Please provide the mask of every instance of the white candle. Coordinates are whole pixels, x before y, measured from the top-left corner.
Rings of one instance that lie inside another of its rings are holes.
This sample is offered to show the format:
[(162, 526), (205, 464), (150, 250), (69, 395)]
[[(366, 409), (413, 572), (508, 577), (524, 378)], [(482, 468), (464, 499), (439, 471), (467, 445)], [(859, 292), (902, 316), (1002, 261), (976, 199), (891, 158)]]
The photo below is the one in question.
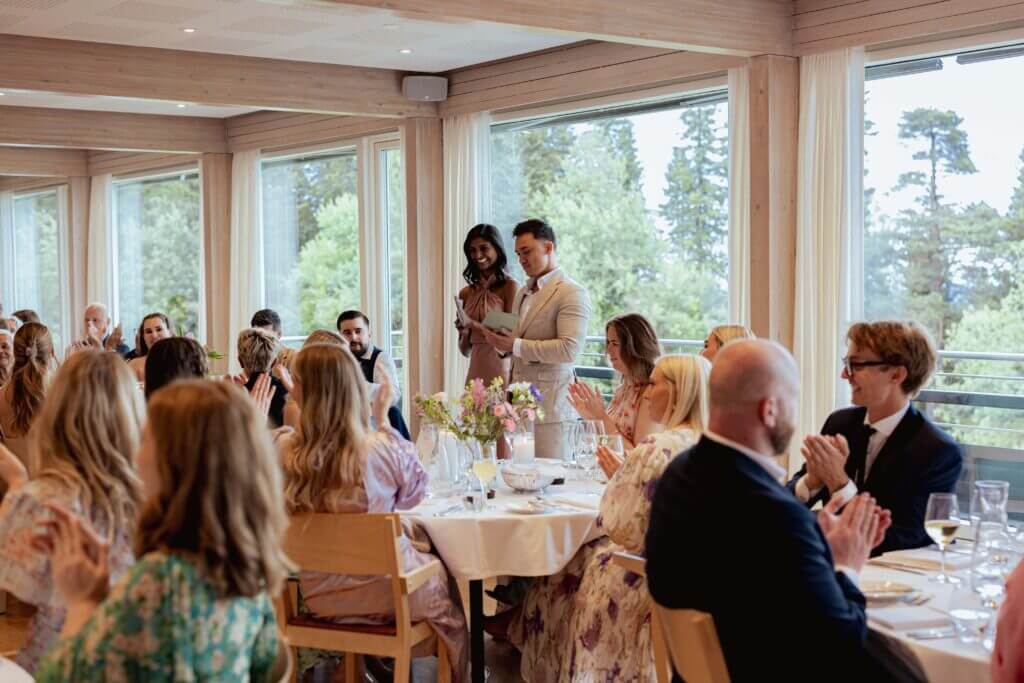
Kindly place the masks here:
[(512, 459), (514, 463), (526, 463), (531, 462), (535, 459), (534, 446), (534, 439), (532, 434), (516, 434), (513, 438), (513, 450)]

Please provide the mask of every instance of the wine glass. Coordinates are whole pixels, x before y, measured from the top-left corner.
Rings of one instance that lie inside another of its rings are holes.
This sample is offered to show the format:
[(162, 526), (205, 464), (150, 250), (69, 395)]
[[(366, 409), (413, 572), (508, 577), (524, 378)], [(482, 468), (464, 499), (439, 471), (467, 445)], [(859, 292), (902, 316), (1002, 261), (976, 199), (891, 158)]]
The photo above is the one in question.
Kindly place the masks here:
[(487, 493), (490, 482), (494, 479), (497, 474), (497, 468), (496, 449), (494, 444), (486, 444), (475, 453), (475, 458), (472, 464), (473, 472), (477, 479), (480, 485), (480, 491), (483, 503), (483, 509), (487, 509)]
[(577, 457), (577, 461), (584, 472), (584, 480), (589, 482), (592, 478), (592, 471), (597, 463), (597, 448), (605, 432), (603, 422), (599, 420), (586, 420), (583, 424), (583, 430), (582, 447)]
[(959, 512), (956, 495), (952, 493), (932, 493), (928, 499), (925, 517), (925, 531), (940, 548), (941, 554), (940, 573), (930, 580), (934, 582), (954, 584), (959, 583), (959, 579), (946, 574), (946, 550), (962, 523)]
[[(619, 457), (624, 459), (624, 448), (622, 436), (619, 434), (609, 434), (601, 437), (601, 444), (610, 451)], [(602, 482), (607, 481), (607, 477), (603, 476), (604, 474), (603, 470), (598, 472)]]

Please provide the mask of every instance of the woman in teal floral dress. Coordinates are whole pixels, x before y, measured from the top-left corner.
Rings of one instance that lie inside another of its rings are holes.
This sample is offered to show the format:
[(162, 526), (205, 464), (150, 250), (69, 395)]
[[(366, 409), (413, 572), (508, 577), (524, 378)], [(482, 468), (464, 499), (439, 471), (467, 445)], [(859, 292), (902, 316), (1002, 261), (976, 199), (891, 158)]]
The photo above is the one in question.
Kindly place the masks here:
[(290, 567), (279, 543), (286, 527), (280, 474), (264, 418), (243, 391), (230, 383), (193, 380), (172, 384), (151, 397), (148, 422), (137, 459), (146, 497), (135, 539), (137, 561), (107, 593), (109, 546), (82, 519), (55, 505), (52, 520), (41, 526), (43, 549), (51, 554), (55, 587), (67, 604), (67, 612), (60, 643), (43, 659), (36, 674), (36, 681), (265, 681), (273, 669), (278, 648), (277, 624), (269, 595), (278, 592)]
[(520, 673), (527, 683), (604, 683), (656, 681), (650, 634), (650, 602), (644, 579), (610, 562), (613, 553), (624, 550), (640, 555), (649, 520), (651, 499), (658, 480), (673, 457), (695, 444), (706, 422), (709, 362), (695, 355), (664, 355), (653, 369), (648, 397), (650, 412), (668, 429), (643, 440), (622, 461), (606, 448), (600, 450), (601, 465), (611, 477), (600, 502), (599, 524), (607, 536), (583, 547), (560, 573), (533, 583), (519, 615), (510, 625), (509, 638), (522, 652)]

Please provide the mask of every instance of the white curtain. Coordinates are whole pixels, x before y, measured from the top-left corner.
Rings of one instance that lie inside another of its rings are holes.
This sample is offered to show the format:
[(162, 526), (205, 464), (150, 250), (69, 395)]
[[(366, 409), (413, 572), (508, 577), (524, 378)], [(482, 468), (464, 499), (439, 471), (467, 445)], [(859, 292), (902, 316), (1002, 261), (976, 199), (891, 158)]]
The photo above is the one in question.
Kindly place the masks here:
[(16, 310), (17, 304), (15, 300), (14, 269), (13, 201), (13, 191), (0, 191), (0, 304), (7, 315)]
[[(105, 304), (113, 312), (113, 274), (112, 251), (113, 246), (112, 223), (112, 202), (113, 180), (111, 173), (92, 177), (90, 195), (86, 271), (86, 295), (87, 305), (96, 302)], [(84, 311), (73, 311), (71, 316), (75, 319), (82, 315)]]
[[(794, 351), (799, 367), (801, 392), (798, 434), (817, 433), (828, 414), (848, 399), (839, 377), (845, 327), (852, 321), (854, 299), (851, 282), (859, 282), (856, 265), (862, 257), (850, 244), (858, 243), (863, 221), (863, 132), (864, 54), (861, 47), (801, 58), (797, 217), (796, 296)], [(798, 457), (790, 457), (790, 468), (793, 472), (802, 464)]]
[(485, 221), (490, 211), (489, 173), (490, 113), (483, 112), (446, 117), (443, 122), (444, 158), (443, 162), (445, 218), (444, 239), (444, 317), (446, 323), (444, 341), (444, 364), (445, 390), (450, 394), (460, 391), (464, 387), (469, 361), (459, 353), (457, 335), (452, 324), (456, 316), (454, 298), (465, 284), (461, 274), (466, 264), (462, 247), (465, 234), (474, 225)]
[(239, 372), (236, 340), (239, 332), (248, 327), (253, 313), (263, 307), (264, 293), (261, 206), (260, 154), (259, 149), (234, 153), (232, 164), (231, 223), (230, 246), (230, 307), (229, 322), (230, 330), (227, 353), (231, 373)]
[(745, 66), (728, 70), (729, 115), (728, 125), (729, 133), (729, 322), (749, 326), (750, 322), (750, 137), (749, 128), (749, 69)]

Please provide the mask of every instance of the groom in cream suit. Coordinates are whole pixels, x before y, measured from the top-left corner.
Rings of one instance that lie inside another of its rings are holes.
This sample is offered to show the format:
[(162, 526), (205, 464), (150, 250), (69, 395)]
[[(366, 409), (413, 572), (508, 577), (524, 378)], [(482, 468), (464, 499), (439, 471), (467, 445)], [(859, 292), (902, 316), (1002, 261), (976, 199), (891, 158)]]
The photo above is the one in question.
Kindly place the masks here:
[(567, 451), (564, 423), (579, 417), (567, 401), (568, 387), (574, 380), (574, 366), (584, 344), (591, 311), (589, 297), (583, 288), (564, 274), (557, 262), (555, 233), (548, 224), (537, 218), (518, 223), (513, 232), (516, 254), (529, 279), (516, 295), (512, 312), (519, 316), (517, 328), (512, 334), (485, 330), (486, 337), (500, 354), (512, 356), (512, 382), (532, 382), (543, 395), (544, 420), (535, 424), (535, 451), (538, 457), (563, 458)]

